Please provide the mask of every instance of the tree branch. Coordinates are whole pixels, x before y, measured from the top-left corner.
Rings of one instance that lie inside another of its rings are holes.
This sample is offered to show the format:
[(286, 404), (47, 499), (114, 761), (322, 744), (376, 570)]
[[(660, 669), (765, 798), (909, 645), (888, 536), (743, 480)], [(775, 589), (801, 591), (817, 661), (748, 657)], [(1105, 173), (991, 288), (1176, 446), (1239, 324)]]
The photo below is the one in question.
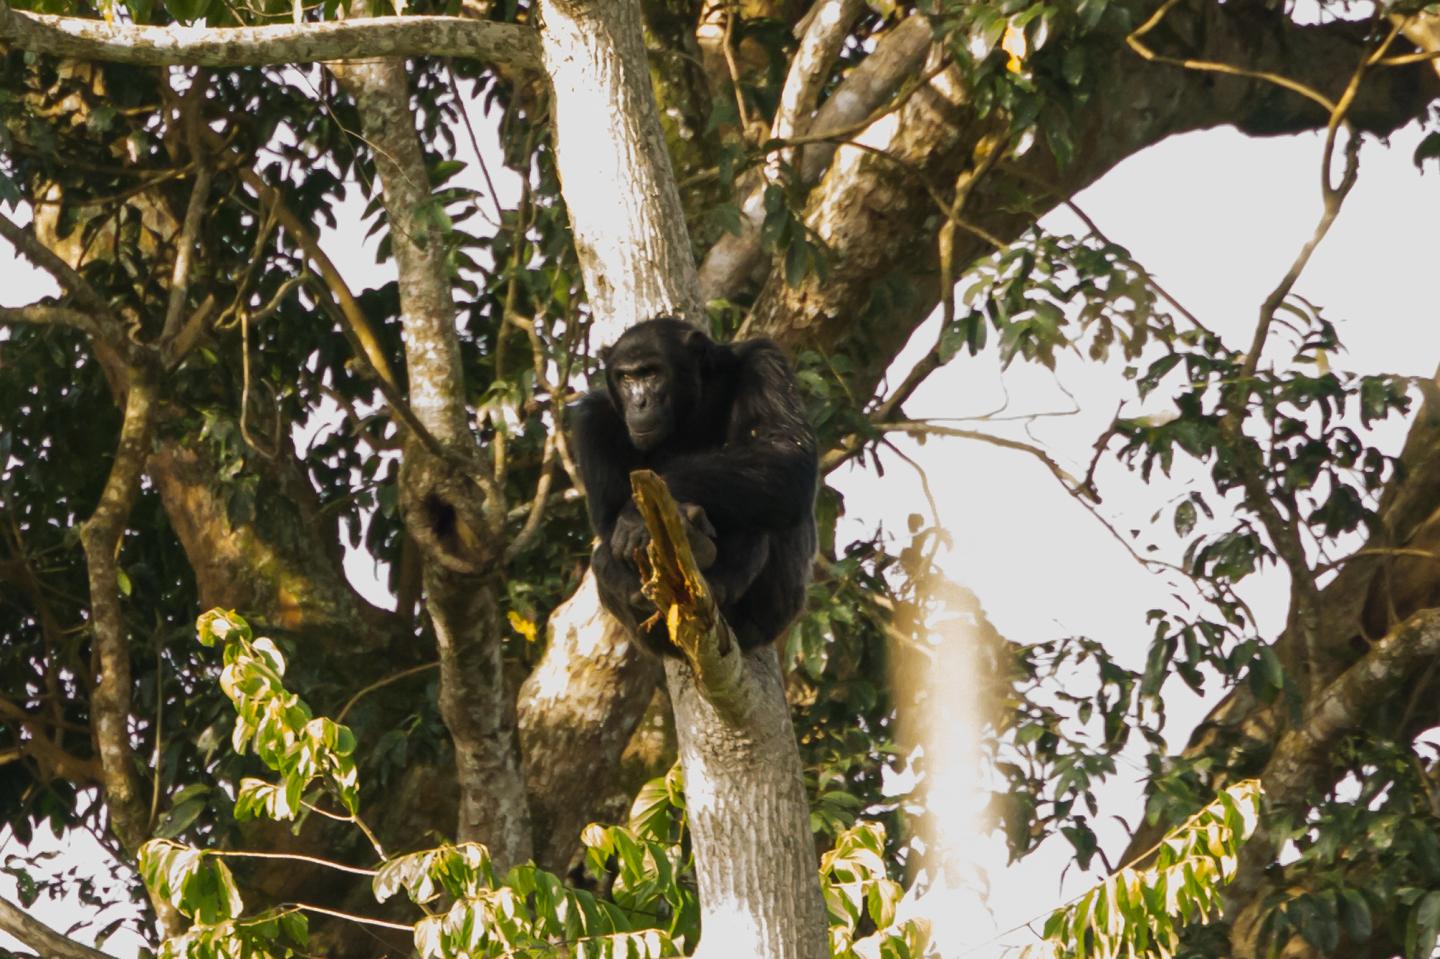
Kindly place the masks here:
[[(0, 236), (12, 244), (17, 252), (48, 273), (82, 306), (97, 317), (114, 317), (108, 304), (80, 274), (36, 238), (31, 231), (21, 227), (0, 213)], [(0, 17), (5, 8), (0, 6)]]
[(634, 499), (652, 539), (646, 551), (650, 566), (641, 590), (653, 601), (682, 657), (663, 656), (674, 713), (685, 786), (688, 819), (693, 835), (704, 935), (694, 955), (703, 959), (729, 959), (734, 956), (786, 956), (795, 959), (819, 959), (827, 954), (823, 905), (814, 879), (815, 855), (798, 748), (783, 691), (784, 680), (773, 644), (743, 652), (696, 564), (679, 510), (663, 479), (648, 469), (631, 472)]
[(855, 66), (819, 108), (803, 139), (807, 141), (802, 156), (801, 169), (804, 182), (816, 182), (839, 146), (821, 139), (852, 131), (857, 133), (876, 118), (875, 113), (889, 102), (903, 88), (901, 100), (924, 84), (919, 73), (934, 40), (929, 18), (917, 12), (879, 36), (872, 53)]
[(17, 307), (8, 307), (0, 306), (0, 324), (68, 326), (91, 335), (99, 335), (100, 331), (93, 318), (87, 313), (71, 308), (41, 303), (35, 303)]
[(181, 101), (181, 120), (186, 132), (186, 140), (196, 171), (181, 231), (176, 240), (176, 251), (171, 278), (168, 302), (160, 339), (161, 344), (168, 345), (181, 331), (182, 313), (188, 296), (191, 274), (191, 263), (198, 240), (213, 177), (213, 168), (204, 155), (199, 126), (203, 121), (204, 100), (209, 84), (208, 77), (202, 74), (194, 79)]
[[(921, 66), (933, 38), (927, 17), (915, 14), (880, 37), (873, 52), (852, 70), (820, 107), (803, 140), (808, 141), (801, 158), (801, 180), (807, 184), (817, 181), (836, 151), (835, 144), (814, 141), (873, 122), (874, 115)], [(734, 297), (764, 255), (759, 234), (764, 221), (763, 188), (753, 185), (741, 202), (741, 234), (724, 234), (708, 251), (700, 268), (701, 291), (705, 300)], [(888, 106), (886, 112), (899, 106), (894, 102)]]
[[(938, 303), (934, 234), (941, 224), (930, 197), (909, 178), (895, 176), (896, 161), (932, 182), (950, 182), (969, 162), (981, 134), (962, 86), (944, 72), (909, 97), (894, 118), (867, 131), (865, 141), (887, 151), (890, 162), (842, 147), (821, 186), (812, 193), (805, 221), (831, 254), (825, 279), (809, 275), (795, 288), (773, 274), (758, 296), (748, 326), (787, 345), (840, 353), (852, 340), (865, 344), (850, 387), (868, 393), (914, 328)], [(1310, 100), (1260, 80), (1183, 70), (1143, 61), (1117, 36), (1109, 50), (1097, 49), (1097, 97), (1110, 107), (1085, 113), (1072, 133), (1080, 149), (1073, 162), (1060, 169), (1047, 149), (1033, 149), (1010, 165), (1056, 184), (1055, 203), (1092, 183), (1122, 159), (1177, 133), (1231, 123), (1251, 135), (1271, 135), (1324, 127), (1329, 115)], [(1175, 9), (1166, 22), (1211, 60), (1242, 63), (1259, 72), (1295, 71), (1292, 78), (1335, 99), (1366, 49), (1366, 24), (1343, 23), (1303, 26), (1261, 6), (1188, 2)], [(1434, 70), (1423, 64), (1371, 74), (1349, 114), (1357, 128), (1385, 133), (1419, 115), (1440, 93)], [(1043, 201), (1030, 211), (992, 202), (974, 214), (974, 224), (1007, 243), (1049, 208)], [(863, 323), (855, 321), (877, 286), (914, 291), (909, 302), (893, 302)], [(958, 237), (953, 259), (961, 266), (988, 251), (988, 242)], [(1137, 9), (1136, 23), (1149, 15)]]
[(650, 470), (638, 470), (630, 474), (635, 503), (652, 538), (647, 553), (651, 569), (641, 589), (655, 604), (658, 616), (664, 616), (672, 641), (683, 653), (705, 698), (734, 726), (741, 726), (752, 704), (738, 641), (720, 612), (705, 577), (698, 568), (685, 529), (685, 523), (664, 480)]
[(340, 274), (313, 234), (289, 208), (277, 190), (273, 189), (253, 170), (239, 168), (237, 174), (273, 211), (277, 219), (316, 270), (331, 298), (339, 322), (358, 350), (359, 355), (375, 374), (377, 387), (393, 413), (420, 441), (430, 453), (447, 462), (476, 483), (489, 496), (499, 495), (492, 481), (483, 469), (450, 456), (447, 450), (419, 419), (399, 390), (397, 380), (380, 343), (362, 309)]
[[(1243, 435), (1243, 424), (1249, 413), (1249, 402), (1255, 387), (1254, 378), (1275, 315), (1332, 226), (1358, 176), (1359, 138), (1346, 118), (1368, 69), (1385, 54), (1400, 29), (1397, 23), (1383, 42), (1366, 56), (1352, 72), (1346, 88), (1330, 109), (1321, 165), (1322, 214), (1312, 234), (1297, 255), (1286, 274), (1262, 303), (1252, 341), (1238, 378), (1238, 390), (1222, 420), (1222, 430), (1238, 452), (1240, 481), (1251, 509), (1256, 513), (1291, 576), (1291, 621), (1299, 628), (1305, 655), (1304, 681), (1311, 691), (1318, 690), (1326, 677), (1322, 656), (1319, 588), (1305, 551), (1302, 535), (1303, 525), (1292, 504), (1284, 512), (1266, 486), (1266, 468), (1251, 441)], [(1345, 164), (1339, 183), (1332, 184), (1332, 165), (1337, 133), (1343, 124), (1350, 135), (1345, 147)], [(1290, 90), (1295, 86), (1267, 75), (1261, 78)], [(1143, 29), (1149, 29), (1175, 0), (1170, 0)], [(1326, 98), (1315, 92), (1311, 98), (1324, 103)], [(1215, 70), (1214, 64), (1194, 67), (1203, 70)]]
[(108, 954), (85, 945), (60, 933), (35, 919), (26, 912), (4, 899), (0, 899), (0, 929), (8, 933), (47, 959), (114, 959)]
[(593, 573), (588, 572), (573, 595), (547, 618), (543, 656), (521, 686), (517, 704), (519, 733), (534, 831), (536, 863), (555, 871), (567, 869), (584, 825), (595, 819), (620, 760), (651, 699), (660, 676), (659, 665), (625, 634), (624, 628), (601, 607)]
[[(804, 133), (830, 70), (850, 30), (864, 7), (862, 0), (817, 0), (803, 20), (804, 27), (799, 46), (792, 58), (771, 130), (772, 139), (788, 139)], [(782, 151), (779, 162), (786, 164), (793, 162), (793, 148)]]
[(396, 58), (330, 63), (330, 70), (355, 99), (361, 114), (363, 136), (373, 151), (398, 274), (408, 402), (420, 424), (440, 444), (443, 455), (437, 458), (419, 442), (406, 442), (400, 477), (400, 501), (406, 530), (422, 550), (424, 590), (438, 648), (440, 710), (454, 746), (460, 798), (458, 840), (483, 842), (503, 869), (533, 856), (528, 804), (519, 757), (514, 692), (503, 663), (503, 587), (498, 581), (506, 505), (502, 484), (482, 457), (469, 426), (446, 242), (427, 212), (435, 200), (412, 110), (404, 60)]
[[(100, 784), (102, 780), (100, 765), (94, 758), (83, 759), (68, 752), (63, 746), (63, 731), (88, 732), (86, 728), (76, 728), (74, 724), (33, 716), (16, 704), (0, 698), (0, 712), (17, 731), (15, 750), (10, 758), (29, 758), (38, 768), (40, 781), (47, 782), (53, 778), (63, 778), (80, 787)], [(29, 739), (21, 739), (18, 734), (22, 730), (29, 733)], [(54, 741), (44, 733), (51, 729), (55, 731)]]
[(90, 518), (80, 527), (80, 538), (87, 561), (91, 607), (91, 624), (99, 676), (91, 700), (91, 723), (99, 750), (103, 779), (112, 829), (132, 855), (148, 837), (148, 810), (133, 763), (129, 727), (131, 684), (129, 642), (119, 599), (117, 554), (148, 456), (156, 396), (154, 385), (144, 373), (131, 367), (119, 442), (101, 498)]
[[(1371, 712), (1418, 670), (1430, 667), (1440, 652), (1440, 609), (1428, 608), (1413, 614), (1372, 646), (1370, 650), (1315, 697), (1302, 721), (1282, 736), (1260, 776), (1269, 803), (1280, 806), (1304, 802), (1330, 763), (1334, 749), (1343, 736), (1360, 729)], [(1277, 847), (1261, 827), (1242, 850), (1236, 876), (1226, 891), (1227, 913), (1232, 917), (1231, 954), (1239, 959), (1258, 955), (1258, 921), (1262, 915), (1266, 871), (1273, 861)]]
[[(1398, 24), (1402, 35), (1424, 53), (1419, 56), (1429, 61), (1439, 77), (1440, 75), (1440, 35), (1440, 12), (1419, 11), (1411, 14), (1391, 14), (1392, 23)], [(1398, 58), (1393, 58), (1384, 62), (1387, 66), (1395, 63)]]
[(1338, 739), (1361, 725), (1369, 712), (1391, 692), (1440, 653), (1440, 609), (1430, 608), (1415, 613), (1374, 644), (1368, 653), (1333, 681), (1316, 699), (1303, 722), (1283, 736), (1262, 775), (1266, 793), (1272, 802), (1286, 802), (1298, 796), (1312, 781), (1315, 769), (1324, 764)]
[(153, 66), (186, 65), (233, 67), (319, 62), (345, 58), (443, 56), (470, 58), (530, 72), (539, 67), (539, 49), (534, 30), (526, 26), (460, 17), (424, 16), (393, 16), (355, 20), (224, 28), (175, 26), (153, 27), (28, 12), (0, 3), (0, 40), (23, 50), (79, 60), (116, 62)]
[(684, 213), (651, 89), (639, 7), (633, 0), (546, 0), (535, 5), (541, 24), (542, 58), (550, 87), (554, 154), (574, 235), (574, 243), (592, 313), (589, 335), (599, 342), (611, 342), (631, 324), (665, 313), (702, 323), (704, 314)]

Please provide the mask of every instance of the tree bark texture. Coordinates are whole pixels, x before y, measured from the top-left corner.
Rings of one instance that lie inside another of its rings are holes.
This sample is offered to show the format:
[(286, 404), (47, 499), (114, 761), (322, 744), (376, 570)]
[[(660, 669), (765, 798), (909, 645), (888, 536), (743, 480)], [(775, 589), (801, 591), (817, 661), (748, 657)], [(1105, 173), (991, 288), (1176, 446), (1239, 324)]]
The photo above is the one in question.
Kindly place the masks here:
[(24, 49), (60, 57), (155, 66), (180, 65), (231, 67), (321, 62), (355, 55), (361, 46), (366, 57), (445, 56), (471, 57), (520, 70), (530, 70), (539, 66), (534, 31), (524, 26), (455, 17), (378, 17), (368, 20), (221, 28), (153, 27), (23, 11), (0, 5), (0, 40)]
[(126, 389), (124, 414), (119, 443), (104, 490), (93, 514), (81, 527), (80, 534), (88, 568), (96, 676), (92, 705), (91, 725), (97, 744), (111, 827), (132, 856), (150, 835), (148, 804), (134, 765), (130, 729), (132, 682), (128, 631), (120, 605), (117, 554), (142, 477), (155, 415), (155, 386), (148, 376), (132, 369)]
[(636, 649), (621, 625), (601, 608), (593, 575), (587, 573), (578, 590), (548, 618), (545, 654), (521, 686), (519, 696), (519, 733), (532, 818), (536, 862), (545, 868), (562, 873), (569, 864), (581, 831), (593, 814), (593, 804), (580, 798), (601, 796), (613, 780), (615, 768), (647, 708), (661, 672), (654, 658)]
[(766, 647), (743, 656), (744, 682), (753, 693), (740, 724), (710, 701), (689, 666), (677, 659), (666, 659), (667, 679), (674, 707), (683, 770), (687, 820), (693, 836), (701, 907), (702, 938), (695, 956), (707, 959), (752, 956), (768, 959), (823, 959), (828, 953), (826, 911), (816, 879), (818, 862), (809, 822), (808, 803), (794, 731), (784, 696), (783, 679), (775, 649)]
[(651, 90), (638, 5), (630, 0), (545, 0), (539, 4), (542, 62), (552, 90), (553, 136), (556, 159), (593, 320), (592, 333), (601, 344), (610, 342), (633, 323), (662, 314), (681, 316), (697, 323), (702, 316), (696, 271), (679, 196)]

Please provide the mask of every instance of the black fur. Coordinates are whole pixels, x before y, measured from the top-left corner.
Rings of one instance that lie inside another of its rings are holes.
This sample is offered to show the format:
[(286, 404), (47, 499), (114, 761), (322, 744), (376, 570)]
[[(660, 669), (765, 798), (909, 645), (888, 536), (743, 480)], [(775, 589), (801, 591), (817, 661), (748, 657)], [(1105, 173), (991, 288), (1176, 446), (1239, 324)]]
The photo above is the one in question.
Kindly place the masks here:
[[(641, 595), (632, 551), (649, 540), (631, 498), (629, 472), (640, 467), (654, 470), (665, 479), (675, 500), (689, 509), (692, 543), (712, 537), (716, 554), (705, 574), (743, 649), (775, 641), (802, 609), (816, 545), (814, 502), (818, 477), (817, 445), (788, 362), (778, 346), (765, 338), (720, 345), (692, 326), (672, 318), (659, 318), (632, 326), (603, 355), (607, 383), (580, 400), (571, 416), (574, 448), (586, 487), (591, 520), (599, 542), (591, 558), (604, 606), (657, 653), (676, 654), (662, 621), (643, 631), (638, 625), (656, 612)], [(643, 442), (637, 445), (631, 428), (643, 421)], [(621, 373), (643, 370), (622, 383)]]

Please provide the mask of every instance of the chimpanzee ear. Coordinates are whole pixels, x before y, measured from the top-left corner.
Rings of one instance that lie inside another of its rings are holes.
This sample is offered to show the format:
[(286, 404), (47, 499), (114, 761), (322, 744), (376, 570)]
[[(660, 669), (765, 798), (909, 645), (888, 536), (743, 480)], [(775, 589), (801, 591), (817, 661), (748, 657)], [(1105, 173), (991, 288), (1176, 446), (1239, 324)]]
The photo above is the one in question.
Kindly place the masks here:
[(701, 362), (708, 364), (713, 342), (703, 331), (697, 328), (691, 327), (682, 334), (681, 342), (684, 349)]
[(612, 352), (612, 346), (604, 346), (599, 349), (596, 355), (602, 369), (608, 369)]

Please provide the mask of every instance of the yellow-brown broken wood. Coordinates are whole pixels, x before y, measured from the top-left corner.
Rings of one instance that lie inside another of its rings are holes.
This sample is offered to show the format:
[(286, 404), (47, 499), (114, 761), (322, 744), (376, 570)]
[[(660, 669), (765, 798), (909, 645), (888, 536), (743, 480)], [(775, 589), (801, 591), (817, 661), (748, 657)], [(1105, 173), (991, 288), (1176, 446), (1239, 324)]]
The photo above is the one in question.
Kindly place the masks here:
[(689, 541), (686, 522), (663, 479), (651, 470), (636, 470), (630, 474), (633, 498), (651, 538), (646, 554), (649, 568), (641, 584), (642, 591), (657, 607), (657, 616), (663, 616), (672, 642), (679, 648), (697, 672), (705, 672), (701, 645), (712, 630), (717, 632), (714, 652), (722, 658), (729, 652), (733, 636), (717, 610), (710, 588), (698, 566)]

